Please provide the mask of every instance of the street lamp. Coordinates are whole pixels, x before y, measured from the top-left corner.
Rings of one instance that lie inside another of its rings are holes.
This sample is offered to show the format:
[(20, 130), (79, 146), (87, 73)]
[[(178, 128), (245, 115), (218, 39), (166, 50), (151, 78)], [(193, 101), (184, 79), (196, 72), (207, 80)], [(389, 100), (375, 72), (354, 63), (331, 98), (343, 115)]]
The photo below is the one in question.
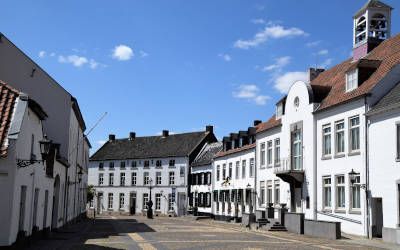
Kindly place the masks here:
[(83, 173), (81, 168), (78, 173), (78, 178), (79, 184), (82, 180), (82, 177)]
[[(360, 173), (355, 172), (353, 168), (349, 173), (348, 173), (351, 184), (351, 186), (357, 185), (355, 184), (356, 178), (359, 174)], [(356, 184), (360, 186), (360, 188), (365, 189), (366, 189), (366, 185), (364, 184)]]
[(153, 179), (149, 178), (149, 190), (150, 196), (149, 200), (147, 204), (148, 208), (147, 206), (147, 218), (152, 219), (153, 219), (153, 214), (152, 207), (153, 205), (151, 192), (152, 185), (151, 187), (152, 180)]
[(39, 140), (40, 152), (43, 158), (40, 160), (36, 160), (31, 154), (31, 159), (27, 160), (21, 159), (17, 159), (17, 166), (21, 168), (29, 166), (36, 163), (40, 163), (40, 162), (44, 163), (49, 155), (50, 150), (52, 142), (50, 139), (49, 141), (45, 135), (44, 137), (40, 142)]

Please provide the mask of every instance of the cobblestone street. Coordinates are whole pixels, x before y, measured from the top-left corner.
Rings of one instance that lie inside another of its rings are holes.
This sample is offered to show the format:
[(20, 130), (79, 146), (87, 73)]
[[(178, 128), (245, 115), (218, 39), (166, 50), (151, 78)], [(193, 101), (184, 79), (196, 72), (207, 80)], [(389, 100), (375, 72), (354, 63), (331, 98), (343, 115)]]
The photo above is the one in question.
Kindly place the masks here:
[(31, 245), (29, 249), (380, 249), (376, 246), (390, 248), (390, 245), (385, 245), (378, 241), (346, 239), (334, 241), (301, 236), (284, 232), (250, 231), (236, 224), (221, 223), (210, 220), (195, 221), (189, 217), (177, 218), (159, 217), (149, 220), (141, 216), (130, 217), (126, 216), (112, 217), (101, 217), (94, 220), (87, 220), (71, 226), (53, 234), (50, 239), (39, 241)]

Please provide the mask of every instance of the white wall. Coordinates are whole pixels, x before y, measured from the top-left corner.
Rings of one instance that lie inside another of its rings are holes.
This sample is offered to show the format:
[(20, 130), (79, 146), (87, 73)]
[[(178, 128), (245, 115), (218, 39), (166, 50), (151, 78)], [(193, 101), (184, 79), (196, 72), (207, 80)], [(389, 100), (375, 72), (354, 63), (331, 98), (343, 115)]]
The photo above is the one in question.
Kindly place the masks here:
[[(210, 204), (212, 204), (212, 184), (208, 185), (204, 184), (202, 185), (191, 185), (190, 189), (192, 194), (192, 198), (194, 199), (195, 192), (196, 193), (209, 193), (211, 194), (210, 199)], [(192, 167), (191, 168), (191, 174), (199, 174), (204, 173), (206, 179), (208, 173), (211, 173), (211, 184), (213, 179), (212, 170), (212, 164), (208, 165)], [(204, 213), (212, 213), (212, 209), (211, 206), (209, 207), (198, 207), (198, 211)]]

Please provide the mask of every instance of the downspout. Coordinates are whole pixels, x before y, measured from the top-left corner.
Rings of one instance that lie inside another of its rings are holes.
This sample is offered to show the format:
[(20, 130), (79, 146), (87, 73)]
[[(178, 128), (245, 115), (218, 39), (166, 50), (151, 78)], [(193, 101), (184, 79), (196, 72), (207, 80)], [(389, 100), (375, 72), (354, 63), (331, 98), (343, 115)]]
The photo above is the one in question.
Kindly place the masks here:
[(366, 210), (366, 220), (367, 224), (366, 228), (367, 232), (367, 236), (368, 238), (372, 238), (370, 234), (370, 219), (369, 198), (369, 145), (368, 141), (369, 137), (369, 121), (366, 115), (368, 110), (367, 97), (365, 97), (364, 100), (365, 112), (364, 110), (365, 118), (365, 162), (366, 166), (365, 170), (366, 182), (365, 192)]
[(65, 167), (65, 177), (64, 194), (64, 224), (68, 223), (67, 222), (67, 214), (68, 210), (67, 212), (68, 203), (67, 190), (69, 185), (68, 182), (68, 167)]
[[(318, 181), (317, 176), (318, 171), (317, 166), (317, 150), (318, 146), (317, 135), (317, 120), (314, 112), (313, 119), (314, 126), (313, 131), (313, 146), (314, 144), (313, 151), (313, 220), (317, 220), (317, 201), (318, 203), (317, 194), (318, 194), (317, 189), (318, 188), (317, 181)], [(317, 109), (320, 107), (318, 106), (316, 109)]]
[(76, 196), (77, 182), (76, 177), (77, 179), (77, 174), (78, 156), (79, 148), (78, 150), (79, 142), (79, 128), (78, 128), (76, 148), (75, 170), (74, 183), (74, 204), (73, 202), (74, 219), (76, 219)]

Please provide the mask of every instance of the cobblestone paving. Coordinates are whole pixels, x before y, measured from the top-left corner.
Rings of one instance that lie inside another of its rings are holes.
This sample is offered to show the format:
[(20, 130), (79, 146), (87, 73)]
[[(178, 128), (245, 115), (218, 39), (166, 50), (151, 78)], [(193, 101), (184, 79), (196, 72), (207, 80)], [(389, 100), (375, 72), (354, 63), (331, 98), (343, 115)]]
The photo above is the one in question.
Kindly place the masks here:
[(156, 249), (353, 249), (379, 249), (368, 244), (347, 239), (341, 240), (325, 240), (281, 232), (251, 231), (234, 224), (217, 222), (210, 220), (195, 221), (189, 218), (178, 218), (156, 217), (152, 221), (140, 216), (131, 217), (125, 216), (115, 217), (111, 216), (98, 218), (94, 221), (88, 220), (68, 227), (52, 235), (50, 239), (40, 241), (33, 244), (29, 249), (143, 249), (147, 250)]

